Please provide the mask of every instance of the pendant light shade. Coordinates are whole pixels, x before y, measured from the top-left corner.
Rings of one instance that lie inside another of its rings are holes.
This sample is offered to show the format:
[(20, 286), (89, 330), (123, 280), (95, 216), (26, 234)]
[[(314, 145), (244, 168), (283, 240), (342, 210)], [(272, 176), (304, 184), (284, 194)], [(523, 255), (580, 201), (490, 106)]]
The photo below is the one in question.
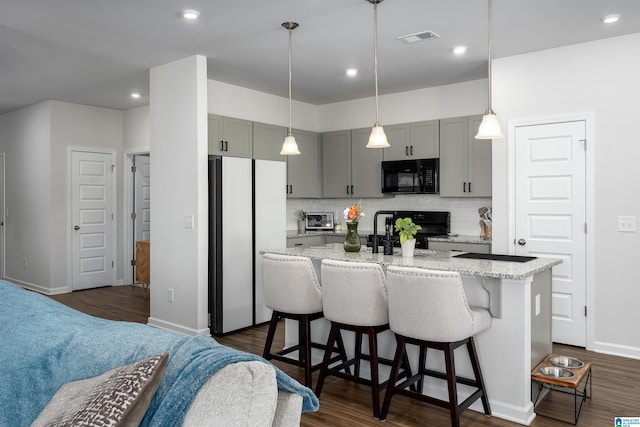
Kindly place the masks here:
[(495, 113), (492, 108), (492, 72), (491, 49), (491, 44), (492, 38), (491, 34), (492, 14), (492, 0), (488, 0), (488, 101), (489, 105), (484, 115), (477, 134), (474, 138), (479, 139), (496, 139), (503, 138), (504, 136), (501, 130), (500, 124)]
[(377, 49), (377, 4), (384, 0), (366, 0), (374, 5), (374, 67), (375, 89), (376, 120), (374, 125), (366, 147), (369, 148), (385, 148), (390, 146), (385, 133), (383, 127), (379, 121), (378, 90), (378, 72)]
[(300, 26), (294, 22), (286, 22), (281, 24), (289, 33), (289, 47), (288, 51), (289, 77), (289, 124), (288, 133), (284, 141), (280, 154), (283, 155), (301, 155), (292, 132), (292, 97), (291, 93), (292, 77), (292, 30)]

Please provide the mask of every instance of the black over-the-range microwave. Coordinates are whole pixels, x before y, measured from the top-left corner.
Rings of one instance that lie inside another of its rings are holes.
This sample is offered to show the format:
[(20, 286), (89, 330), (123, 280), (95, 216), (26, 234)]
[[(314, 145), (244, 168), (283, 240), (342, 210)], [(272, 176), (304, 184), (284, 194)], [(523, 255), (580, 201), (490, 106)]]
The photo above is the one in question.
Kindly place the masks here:
[(382, 161), (382, 193), (411, 193), (432, 194), (439, 193), (439, 158), (433, 158), (431, 159), (418, 159), (408, 160), (386, 161)]

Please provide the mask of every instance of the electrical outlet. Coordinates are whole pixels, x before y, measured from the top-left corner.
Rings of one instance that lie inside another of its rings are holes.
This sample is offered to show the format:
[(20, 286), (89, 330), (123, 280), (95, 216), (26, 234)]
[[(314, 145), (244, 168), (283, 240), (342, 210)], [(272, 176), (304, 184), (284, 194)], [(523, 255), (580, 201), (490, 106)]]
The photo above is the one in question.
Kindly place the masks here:
[(174, 303), (174, 289), (168, 289), (168, 302), (170, 303)]
[(619, 216), (618, 219), (618, 231), (621, 232), (636, 232), (636, 217), (634, 216)]

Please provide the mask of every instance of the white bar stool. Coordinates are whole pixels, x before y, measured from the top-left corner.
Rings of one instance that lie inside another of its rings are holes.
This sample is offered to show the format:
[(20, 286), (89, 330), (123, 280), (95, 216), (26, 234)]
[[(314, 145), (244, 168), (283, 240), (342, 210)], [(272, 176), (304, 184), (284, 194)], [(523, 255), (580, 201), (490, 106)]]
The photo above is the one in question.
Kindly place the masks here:
[[(273, 310), (262, 358), (269, 360), (273, 359), (304, 368), (304, 385), (312, 388), (312, 372), (320, 368), (321, 362), (313, 366), (311, 354), (312, 348), (325, 350), (325, 345), (321, 343), (315, 343), (311, 341), (311, 322), (323, 317), (322, 290), (310, 258), (304, 257), (264, 253), (263, 258), (263, 281), (265, 300), (265, 305)], [(279, 320), (284, 318), (298, 321), (298, 344), (276, 352), (271, 351)], [(341, 336), (337, 336), (337, 348), (331, 348), (330, 355), (336, 351), (339, 355), (331, 358), (332, 361), (347, 360)], [(298, 360), (286, 356), (298, 350)]]
[[(397, 335), (398, 345), (389, 381), (394, 385), (402, 359), (406, 353), (406, 344), (414, 344), (420, 348), (418, 373), (397, 386), (391, 386), (387, 388), (381, 412), (381, 420), (386, 419), (393, 395), (398, 394), (449, 409), (451, 418), (451, 426), (460, 426), (460, 414), (480, 397), (486, 416), (491, 414), (489, 403), (474, 342), (474, 336), (491, 327), (491, 317), (488, 311), (483, 309), (471, 309), (467, 302), (460, 274), (455, 272), (432, 271), (418, 268), (389, 266), (387, 270), (389, 318), (390, 328)], [(447, 380), (449, 402), (422, 394), (424, 375)], [(466, 344), (475, 378), (470, 379), (457, 376), (455, 370), (454, 349)], [(446, 370), (445, 374), (425, 367), (428, 347), (444, 351)], [(463, 403), (458, 403), (457, 390), (457, 383), (477, 388)], [(417, 383), (417, 392), (405, 389)]]
[[(377, 334), (389, 330), (387, 304), (386, 280), (381, 265), (374, 263), (348, 262), (324, 259), (322, 262), (321, 271), (323, 286), (322, 298), (325, 317), (332, 322), (326, 348), (333, 348), (334, 341), (342, 329), (355, 332), (355, 352), (354, 357), (336, 366), (331, 366), (330, 352), (326, 350), (316, 387), (316, 395), (320, 398), (325, 378), (331, 375), (371, 387), (373, 410), (373, 417), (378, 418), (380, 414), (380, 399), (379, 394), (387, 385), (387, 381), (380, 382), (378, 371), (378, 364), (391, 365), (392, 360), (378, 357)], [(360, 360), (370, 361), (371, 379), (360, 377)], [(408, 361), (405, 355), (401, 364), (403, 368), (399, 378), (411, 376)], [(368, 335), (369, 354), (362, 354), (362, 334)], [(349, 372), (350, 366), (354, 366), (354, 375)]]

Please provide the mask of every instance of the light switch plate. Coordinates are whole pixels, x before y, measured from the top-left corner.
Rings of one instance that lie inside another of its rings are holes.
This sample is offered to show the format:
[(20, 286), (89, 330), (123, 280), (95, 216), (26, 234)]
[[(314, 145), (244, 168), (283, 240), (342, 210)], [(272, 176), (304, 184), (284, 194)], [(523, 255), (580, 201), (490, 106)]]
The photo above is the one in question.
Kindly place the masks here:
[(193, 229), (194, 227), (194, 215), (188, 215), (184, 217), (184, 228), (187, 229)]
[(636, 232), (636, 216), (619, 216), (618, 219), (618, 231), (621, 232)]

